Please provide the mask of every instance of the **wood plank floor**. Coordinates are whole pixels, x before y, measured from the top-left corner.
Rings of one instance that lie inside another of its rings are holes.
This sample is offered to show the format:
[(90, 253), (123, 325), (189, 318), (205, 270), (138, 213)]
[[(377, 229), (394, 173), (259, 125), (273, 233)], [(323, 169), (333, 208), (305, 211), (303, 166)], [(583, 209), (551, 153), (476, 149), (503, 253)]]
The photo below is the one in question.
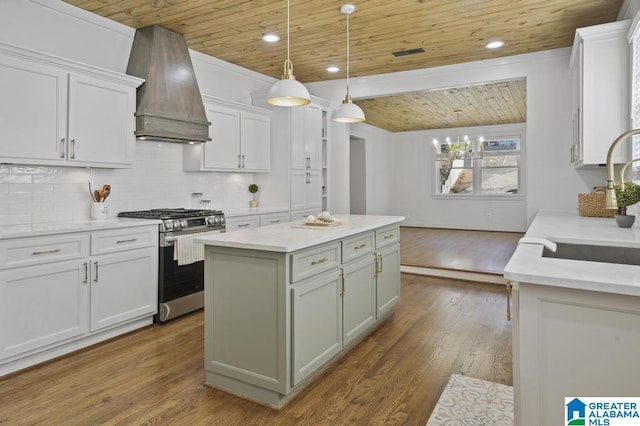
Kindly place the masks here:
[(408, 227), (401, 227), (401, 265), (475, 272), (502, 275), (505, 267), (512, 255), (523, 233), (426, 228)]
[(203, 353), (203, 313), (199, 312), (162, 326), (151, 326), (30, 369), (0, 379), (0, 424), (21, 425), (171, 424), (176, 425), (361, 425), (384, 424), (425, 425), (451, 373), (457, 373), (505, 384), (512, 384), (511, 327), (505, 318), (505, 294), (502, 286), (402, 274), (402, 297), (395, 314), (371, 335), (362, 341), (328, 370), (287, 407), (279, 412), (204, 386)]

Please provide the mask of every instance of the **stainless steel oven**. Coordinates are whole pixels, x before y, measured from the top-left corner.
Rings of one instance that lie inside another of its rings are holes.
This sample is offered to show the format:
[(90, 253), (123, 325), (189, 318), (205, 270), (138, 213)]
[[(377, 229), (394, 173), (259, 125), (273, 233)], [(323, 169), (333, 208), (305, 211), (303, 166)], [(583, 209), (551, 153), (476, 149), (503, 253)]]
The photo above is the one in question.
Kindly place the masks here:
[(193, 237), (203, 233), (214, 233), (225, 232), (225, 218), (223, 212), (215, 210), (167, 209), (157, 209), (153, 210), (119, 213), (119, 217), (152, 218), (163, 220), (159, 227), (159, 254), (158, 313), (153, 319), (158, 323), (163, 323), (172, 319), (204, 307), (204, 260), (197, 260), (184, 264), (176, 259), (177, 244), (189, 244), (189, 236)]

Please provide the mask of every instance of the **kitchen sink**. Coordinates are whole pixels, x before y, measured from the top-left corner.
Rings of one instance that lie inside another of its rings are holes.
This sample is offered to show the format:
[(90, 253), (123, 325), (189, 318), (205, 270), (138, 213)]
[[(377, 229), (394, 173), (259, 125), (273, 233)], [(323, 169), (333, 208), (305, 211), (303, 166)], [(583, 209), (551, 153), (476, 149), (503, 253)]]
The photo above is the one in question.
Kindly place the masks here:
[(597, 262), (634, 265), (640, 266), (640, 248), (593, 245), (566, 243), (556, 243), (557, 248), (555, 252), (546, 247), (543, 248), (542, 257)]

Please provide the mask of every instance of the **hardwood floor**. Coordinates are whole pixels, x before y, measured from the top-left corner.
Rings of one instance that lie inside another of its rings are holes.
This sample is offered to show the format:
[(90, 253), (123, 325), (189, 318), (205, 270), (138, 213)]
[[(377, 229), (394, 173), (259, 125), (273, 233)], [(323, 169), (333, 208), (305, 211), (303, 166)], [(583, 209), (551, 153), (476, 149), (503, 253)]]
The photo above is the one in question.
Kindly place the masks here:
[(425, 425), (451, 373), (457, 373), (505, 384), (512, 384), (510, 323), (505, 320), (505, 294), (502, 286), (402, 274), (402, 297), (395, 314), (371, 335), (363, 340), (280, 412), (232, 396), (204, 385), (203, 352), (203, 313), (199, 312), (162, 326), (151, 326), (30, 369), (0, 379), (0, 424), (17, 425), (171, 424), (176, 425), (303, 425), (386, 424)]
[(502, 275), (505, 267), (516, 248), (519, 240), (524, 234), (515, 232), (478, 231), (411, 227), (401, 227), (401, 261), (402, 265), (476, 272)]

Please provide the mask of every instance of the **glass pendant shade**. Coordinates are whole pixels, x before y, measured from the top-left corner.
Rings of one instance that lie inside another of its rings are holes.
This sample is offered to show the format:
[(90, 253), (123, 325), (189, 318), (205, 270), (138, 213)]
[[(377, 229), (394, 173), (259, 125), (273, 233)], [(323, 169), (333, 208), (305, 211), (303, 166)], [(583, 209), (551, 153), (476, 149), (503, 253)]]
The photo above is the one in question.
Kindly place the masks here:
[(284, 63), (284, 73), (281, 80), (275, 83), (268, 92), (266, 102), (269, 104), (277, 106), (301, 106), (311, 103), (310, 94), (304, 85), (296, 80), (293, 71), (293, 65), (290, 59), (290, 1), (287, 1), (287, 58)]

